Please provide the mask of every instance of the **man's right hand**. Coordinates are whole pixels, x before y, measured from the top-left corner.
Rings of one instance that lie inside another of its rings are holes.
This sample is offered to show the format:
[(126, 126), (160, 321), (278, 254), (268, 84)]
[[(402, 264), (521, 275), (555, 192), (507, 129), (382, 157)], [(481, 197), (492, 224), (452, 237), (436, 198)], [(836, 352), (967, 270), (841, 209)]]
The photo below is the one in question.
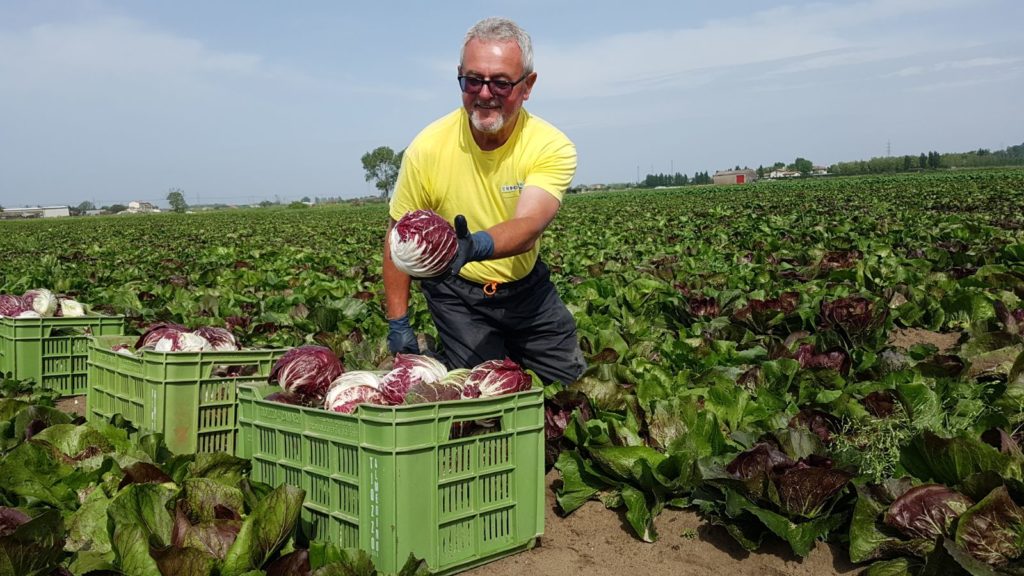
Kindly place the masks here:
[(388, 320), (389, 328), (387, 340), (388, 350), (392, 355), (400, 353), (406, 354), (410, 353), (419, 354), (419, 347), (417, 339), (409, 321), (408, 314), (405, 314), (398, 318)]

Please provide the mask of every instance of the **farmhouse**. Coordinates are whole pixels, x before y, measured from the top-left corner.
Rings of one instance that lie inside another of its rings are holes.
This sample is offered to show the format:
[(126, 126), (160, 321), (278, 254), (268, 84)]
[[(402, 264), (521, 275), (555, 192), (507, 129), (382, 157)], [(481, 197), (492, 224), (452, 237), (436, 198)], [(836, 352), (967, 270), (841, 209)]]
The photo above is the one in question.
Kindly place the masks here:
[(8, 219), (17, 218), (45, 218), (66, 216), (70, 216), (70, 210), (68, 206), (60, 206), (38, 207), (27, 208), (11, 208), (3, 209), (0, 213), (0, 218)]
[(717, 171), (713, 176), (713, 183), (717, 185), (720, 184), (738, 184), (751, 183), (757, 180), (757, 174), (755, 170), (749, 169), (743, 169), (741, 170), (733, 170)]
[(135, 214), (138, 213), (159, 213), (160, 209), (148, 202), (132, 201), (128, 203), (127, 208), (123, 213)]

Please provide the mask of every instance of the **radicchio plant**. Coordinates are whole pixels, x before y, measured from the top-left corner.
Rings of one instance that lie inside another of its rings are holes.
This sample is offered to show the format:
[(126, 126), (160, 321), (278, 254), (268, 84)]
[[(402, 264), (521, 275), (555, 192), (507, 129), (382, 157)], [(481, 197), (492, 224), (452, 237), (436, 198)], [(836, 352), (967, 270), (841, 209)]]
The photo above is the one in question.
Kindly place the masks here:
[(478, 391), (480, 397), (486, 397), (519, 392), (529, 390), (532, 385), (532, 379), (517, 363), (510, 359), (506, 358), (502, 360), (492, 360), (483, 362), (472, 369), (466, 381), (464, 389), (464, 397), (470, 397)]
[(454, 258), (458, 247), (456, 234), (454, 228), (440, 216), (430, 210), (416, 210), (405, 215), (395, 224), (389, 237), (390, 254), (395, 266), (401, 271), (415, 278), (426, 278), (438, 276), (446, 271)]
[(384, 397), (378, 389), (370, 386), (361, 385), (341, 386), (333, 388), (328, 392), (324, 402), (324, 408), (331, 411), (343, 413), (353, 413), (358, 405), (366, 403), (383, 405), (387, 403)]
[(431, 384), (439, 381), (445, 377), (447, 373), (446, 367), (438, 361), (428, 356), (413, 354), (401, 354), (396, 355), (393, 369), (381, 379), (380, 390), (387, 402), (393, 405), (401, 404), (410, 388), (415, 384), (420, 383)]
[(860, 296), (851, 296), (829, 301), (821, 301), (821, 324), (822, 328), (833, 330), (846, 338), (847, 342), (850, 346), (861, 344), (874, 335), (879, 328), (883, 325), (887, 316), (887, 309), (876, 302)]
[(328, 390), (330, 392), (340, 387), (367, 386), (377, 389), (381, 386), (381, 375), (376, 372), (363, 370), (353, 370), (355, 371), (344, 372), (330, 383)]
[(920, 538), (932, 541), (941, 536), (950, 534), (950, 528), (954, 520), (975, 503), (964, 495), (941, 484), (923, 484), (910, 489), (896, 499), (890, 506), (884, 517), (885, 524), (893, 527), (909, 538)]
[(340, 361), (331, 349), (323, 346), (305, 345), (291, 349), (275, 362), (268, 377), (269, 383), (277, 383), (284, 391), (308, 397), (323, 398), (329, 386), (344, 370)]
[(177, 332), (187, 332), (189, 329), (182, 325), (174, 323), (157, 323), (149, 327), (136, 342), (134, 348), (137, 350), (154, 347), (161, 338), (172, 335)]
[(215, 351), (238, 351), (240, 348), (233, 334), (225, 328), (210, 326), (205, 326), (193, 330), (193, 333), (206, 339)]
[(57, 314), (64, 317), (81, 317), (86, 315), (84, 306), (80, 303), (74, 300), (65, 298), (61, 298), (59, 301), (59, 306), (57, 310)]
[(211, 343), (201, 336), (192, 332), (176, 331), (166, 331), (154, 345), (153, 350), (160, 352), (199, 352), (213, 349)]
[(43, 317), (52, 317), (58, 309), (58, 299), (50, 290), (42, 288), (27, 291), (22, 297), (25, 307), (33, 310)]
[(814, 344), (801, 344), (795, 354), (795, 358), (803, 369), (830, 369), (844, 375), (849, 372), (851, 365), (851, 360), (848, 353), (840, 349), (834, 349), (821, 353), (816, 352)]
[(24, 304), (23, 299), (17, 296), (6, 294), (0, 294), (0, 317), (7, 317), (12, 318), (16, 317), (27, 309)]

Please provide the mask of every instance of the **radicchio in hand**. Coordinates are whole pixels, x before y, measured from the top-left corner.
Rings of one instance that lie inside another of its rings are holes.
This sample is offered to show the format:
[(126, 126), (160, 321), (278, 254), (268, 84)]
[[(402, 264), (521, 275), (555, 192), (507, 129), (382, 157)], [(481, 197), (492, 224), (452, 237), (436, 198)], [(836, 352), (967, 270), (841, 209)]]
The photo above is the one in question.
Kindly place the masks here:
[(440, 216), (429, 210), (418, 210), (405, 214), (393, 227), (389, 236), (390, 257), (399, 270), (415, 278), (426, 278), (438, 276), (447, 271), (457, 252), (458, 242), (454, 228)]

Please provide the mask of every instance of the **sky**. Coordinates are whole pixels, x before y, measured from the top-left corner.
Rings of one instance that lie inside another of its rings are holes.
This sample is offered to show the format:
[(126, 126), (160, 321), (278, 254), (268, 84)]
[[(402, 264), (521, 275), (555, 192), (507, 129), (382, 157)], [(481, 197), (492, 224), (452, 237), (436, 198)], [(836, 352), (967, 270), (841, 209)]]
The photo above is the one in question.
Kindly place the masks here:
[(533, 37), (537, 81), (526, 108), (561, 129), (576, 143), (579, 161), (574, 184), (634, 182), (649, 173), (692, 173), (807, 158), (820, 165), (880, 156), (993, 149), (1024, 143), (1024, 1), (1010, 0), (717, 1), (526, 0), (498, 2), (380, 1), (375, 2), (223, 0), (0, 0), (0, 207), (91, 203), (101, 206), (141, 199), (165, 206), (168, 191), (180, 188), (189, 204), (240, 204), (322, 197), (352, 198), (378, 194), (362, 169), (361, 155), (381, 145), (401, 151), (426, 124), (462, 105), (455, 76), (463, 35), (473, 23), (489, 15), (516, 20)]

